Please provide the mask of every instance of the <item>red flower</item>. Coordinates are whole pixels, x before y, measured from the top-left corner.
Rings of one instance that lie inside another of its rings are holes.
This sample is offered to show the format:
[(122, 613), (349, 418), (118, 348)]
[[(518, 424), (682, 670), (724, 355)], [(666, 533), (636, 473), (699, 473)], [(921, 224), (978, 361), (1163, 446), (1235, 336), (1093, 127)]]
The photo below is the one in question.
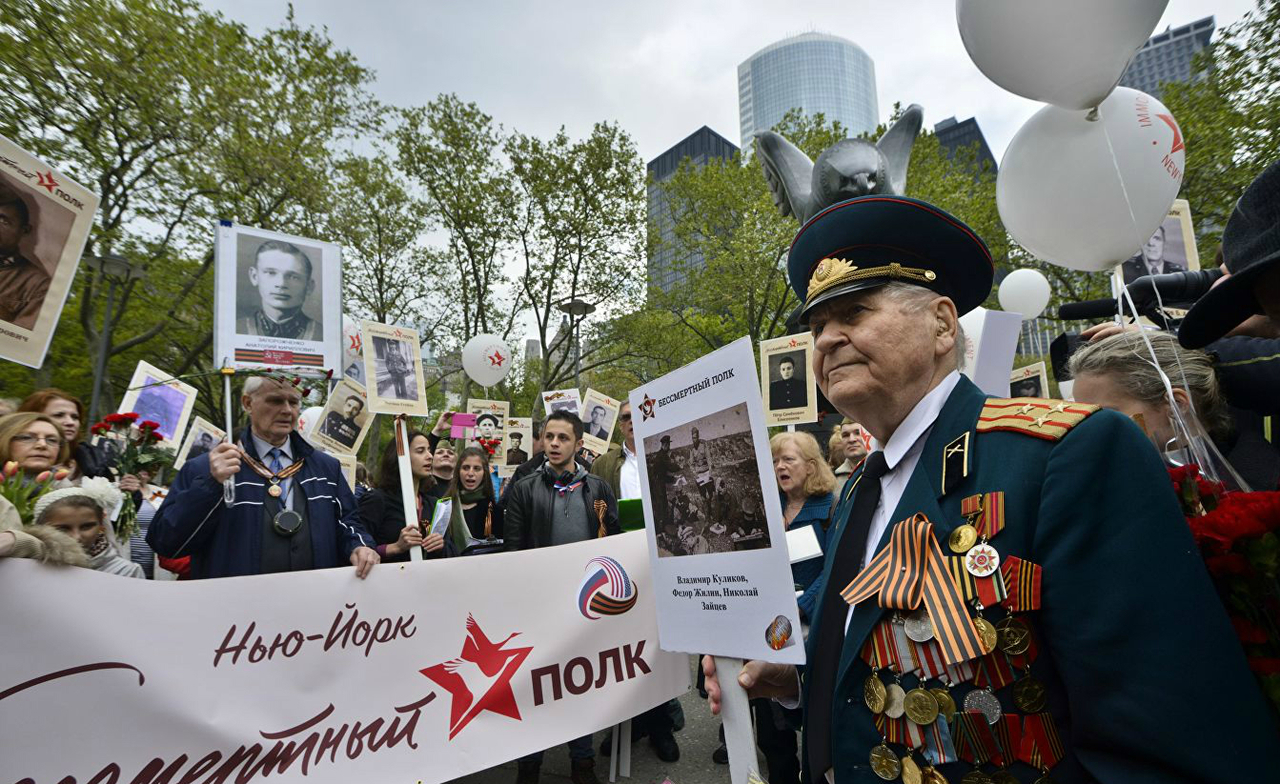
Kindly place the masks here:
[(1241, 642), (1247, 644), (1265, 644), (1268, 639), (1266, 631), (1256, 624), (1246, 619), (1233, 616), (1230, 619), (1235, 629), (1237, 635)]
[(1238, 576), (1250, 574), (1253, 570), (1248, 561), (1243, 555), (1236, 553), (1228, 553), (1223, 555), (1206, 555), (1204, 559), (1207, 568), (1211, 575), (1217, 578), (1231, 576)]
[(1218, 554), (1224, 554), (1230, 551), (1239, 538), (1255, 538), (1280, 527), (1280, 492), (1260, 492), (1234, 493), (1223, 496), (1216, 509), (1199, 517), (1190, 518), (1189, 523), (1197, 543)]
[(143, 420), (138, 426), (140, 430), (147, 431), (154, 431), (161, 427), (159, 423), (149, 420)]
[(1261, 675), (1280, 674), (1280, 658), (1249, 657), (1248, 662), (1250, 669), (1254, 672)]

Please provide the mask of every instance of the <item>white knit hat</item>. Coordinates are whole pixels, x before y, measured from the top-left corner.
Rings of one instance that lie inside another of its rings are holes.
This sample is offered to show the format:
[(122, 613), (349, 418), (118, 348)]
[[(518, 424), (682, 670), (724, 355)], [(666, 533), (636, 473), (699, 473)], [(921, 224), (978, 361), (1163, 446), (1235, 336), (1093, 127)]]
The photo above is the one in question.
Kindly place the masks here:
[(83, 478), (80, 485), (56, 489), (41, 495), (36, 501), (33, 512), (35, 522), (40, 522), (42, 516), (49, 506), (57, 501), (71, 497), (82, 496), (92, 500), (108, 515), (113, 512), (121, 500), (122, 494), (111, 481), (103, 477)]

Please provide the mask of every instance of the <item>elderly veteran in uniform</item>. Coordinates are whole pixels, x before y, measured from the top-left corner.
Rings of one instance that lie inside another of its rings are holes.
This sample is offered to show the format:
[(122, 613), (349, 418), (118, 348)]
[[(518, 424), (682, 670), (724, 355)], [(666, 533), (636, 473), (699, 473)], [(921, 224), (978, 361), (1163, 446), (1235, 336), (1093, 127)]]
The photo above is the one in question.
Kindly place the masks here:
[[(222, 577), (330, 568), (351, 564), (362, 579), (379, 560), (372, 538), (360, 523), (356, 502), (336, 459), (313, 448), (296, 430), (302, 396), (290, 382), (256, 375), (245, 383), (241, 401), (250, 421), (235, 444), (224, 442), (184, 464), (147, 531), (146, 540), (157, 554), (170, 558), (190, 556), (192, 578)], [(223, 500), (223, 482), (234, 477), (236, 498), (229, 507)]]
[[(956, 370), (960, 343), (957, 317), (981, 304), (990, 291), (994, 267), (985, 244), (964, 223), (926, 203), (899, 196), (870, 196), (841, 201), (804, 224), (790, 249), (789, 272), (816, 341), (812, 369), (824, 394), (842, 414), (862, 424), (873, 435), (872, 452), (851, 478), (836, 509), (802, 675), (789, 666), (751, 661), (733, 675), (752, 697), (769, 696), (803, 708), (805, 781), (844, 784), (900, 780), (907, 782), (1247, 782), (1276, 780), (1277, 733), (1168, 485), (1163, 464), (1139, 428), (1124, 416), (1089, 405), (1037, 399), (989, 399)], [(719, 710), (719, 680), (707, 678), (713, 713)]]

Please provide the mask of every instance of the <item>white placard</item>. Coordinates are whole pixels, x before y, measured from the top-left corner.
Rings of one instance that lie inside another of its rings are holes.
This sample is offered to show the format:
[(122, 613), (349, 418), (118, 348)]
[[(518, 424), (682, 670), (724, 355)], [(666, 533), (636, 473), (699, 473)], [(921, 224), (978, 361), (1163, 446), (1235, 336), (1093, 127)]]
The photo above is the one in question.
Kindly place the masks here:
[(1043, 360), (1015, 369), (1011, 372), (1009, 386), (1009, 397), (1050, 398), (1049, 385), (1046, 364)]
[(144, 421), (155, 421), (159, 426), (156, 431), (162, 436), (161, 445), (173, 449), (178, 447), (177, 439), (184, 433), (197, 395), (197, 390), (144, 361), (139, 361), (118, 409), (120, 413), (134, 412), (140, 416), (137, 425)]
[(426, 417), (428, 413), (419, 337), (416, 330), (405, 327), (366, 321), (361, 324), (362, 343), (367, 380), (366, 393), (370, 411), (374, 413), (403, 414)]
[(965, 353), (962, 372), (985, 393), (999, 397), (1006, 397), (1008, 393), (1008, 379), (1012, 368), (1022, 323), (1021, 314), (993, 310), (979, 307), (961, 317), (960, 321), (966, 340)]
[(804, 662), (804, 651), (768, 437), (765, 427), (753, 344), (744, 338), (631, 392), (638, 456), (646, 470), (641, 472), (642, 494), (659, 615), (660, 639), (663, 649), (798, 664)]
[(608, 450), (621, 405), (621, 402), (588, 387), (582, 401), (581, 415), (584, 425), (584, 447), (597, 455), (603, 454)]
[(179, 452), (176, 457), (173, 466), (175, 470), (181, 468), (185, 462), (209, 451), (226, 437), (226, 432), (199, 416), (196, 416)]
[(0, 594), (41, 597), (41, 601), (9, 601), (0, 606), (0, 628), (22, 632), (0, 634), (0, 716), (5, 717), (2, 765), (6, 781), (260, 781), (267, 766), (269, 783), (446, 782), (605, 728), (681, 694), (689, 687), (689, 659), (657, 648), (654, 595), (642, 532), (523, 552), (376, 566), (365, 581), (346, 568), (221, 579), (157, 583), (13, 558), (0, 565)]
[(357, 454), (375, 418), (373, 412), (369, 410), (365, 388), (352, 378), (344, 377), (334, 387), (318, 417), (317, 421), (308, 438), (331, 454)]
[(215, 234), (214, 362), (249, 368), (288, 367), (298, 372), (313, 370), (318, 374), (342, 368), (341, 249), (335, 244), (221, 221)]
[(559, 410), (565, 410), (580, 416), (581, 400), (579, 392), (576, 388), (572, 389), (557, 390), (541, 393), (544, 405), (544, 410), (547, 415)]
[(817, 406), (817, 392), (811, 372), (814, 344), (812, 335), (807, 332), (761, 341), (760, 346), (761, 388), (766, 424), (770, 426), (804, 424), (818, 421)]

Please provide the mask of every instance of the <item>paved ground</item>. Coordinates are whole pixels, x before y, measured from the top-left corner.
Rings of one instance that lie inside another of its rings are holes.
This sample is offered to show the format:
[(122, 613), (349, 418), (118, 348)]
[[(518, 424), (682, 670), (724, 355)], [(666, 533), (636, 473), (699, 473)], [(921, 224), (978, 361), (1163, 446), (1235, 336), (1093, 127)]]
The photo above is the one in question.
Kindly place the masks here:
[[(712, 763), (711, 754), (718, 746), (719, 719), (711, 716), (705, 702), (694, 689), (681, 697), (686, 719), (686, 727), (675, 735), (681, 751), (681, 758), (676, 763), (665, 763), (658, 759), (645, 738), (632, 746), (632, 777), (618, 780), (627, 784), (662, 784), (668, 777), (673, 784), (726, 784), (729, 780), (729, 766)], [(569, 780), (569, 764), (566, 750), (563, 746), (547, 753), (544, 759), (541, 781), (547, 784), (562, 784)], [(456, 784), (514, 784), (517, 764), (513, 761), (495, 768), (456, 780)], [(599, 755), (599, 746), (606, 734), (599, 732), (595, 736), (597, 775), (602, 782), (608, 782), (609, 759)]]

